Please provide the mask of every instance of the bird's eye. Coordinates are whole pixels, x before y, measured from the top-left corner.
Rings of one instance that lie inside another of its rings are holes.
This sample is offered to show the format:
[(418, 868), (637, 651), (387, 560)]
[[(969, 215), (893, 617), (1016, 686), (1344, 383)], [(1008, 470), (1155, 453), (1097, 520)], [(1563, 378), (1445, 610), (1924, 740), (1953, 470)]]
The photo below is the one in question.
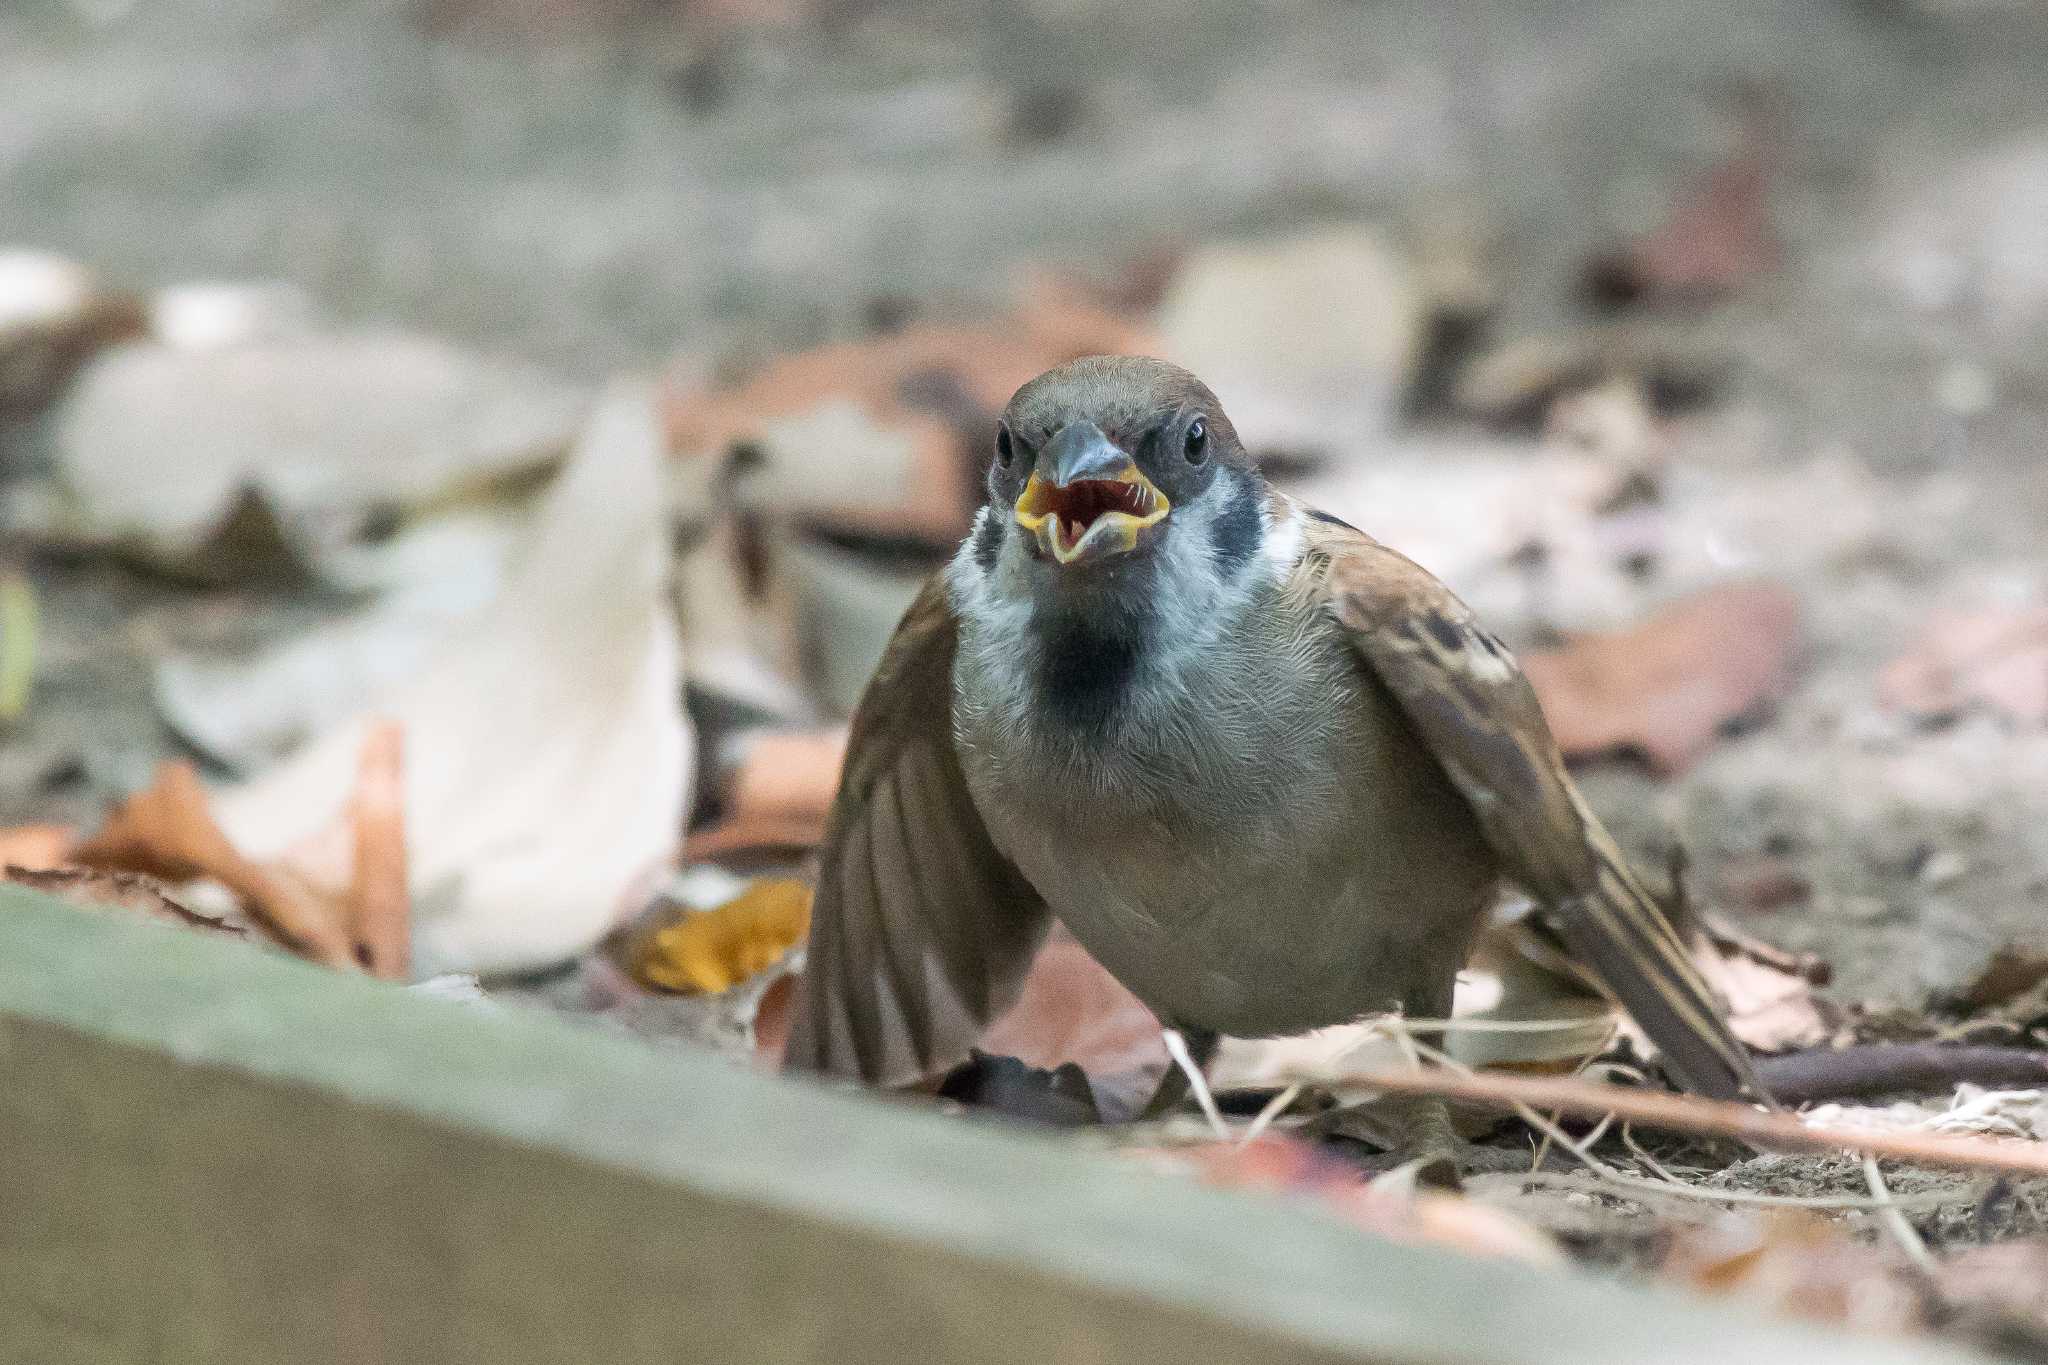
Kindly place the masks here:
[(1014, 448), (1010, 431), (1006, 425), (999, 425), (996, 441), (996, 457), (1001, 466), (1007, 469), (1012, 464), (1014, 457)]
[(1199, 465), (1207, 458), (1208, 436), (1205, 419), (1198, 417), (1188, 427), (1185, 434), (1183, 452), (1186, 459), (1190, 464)]

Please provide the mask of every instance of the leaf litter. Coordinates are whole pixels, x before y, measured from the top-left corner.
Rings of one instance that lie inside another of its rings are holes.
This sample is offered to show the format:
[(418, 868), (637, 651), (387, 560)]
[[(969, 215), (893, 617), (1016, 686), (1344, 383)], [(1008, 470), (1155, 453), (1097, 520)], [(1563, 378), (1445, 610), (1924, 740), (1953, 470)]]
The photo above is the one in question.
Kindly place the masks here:
[[(1375, 225), (1176, 250), (1120, 300), (1041, 280), (985, 325), (915, 322), (878, 337), (781, 357), (709, 384), (612, 387), (567, 457), (573, 422), (544, 439), (449, 446), (481, 460), (320, 488), (271, 474), (138, 542), (115, 516), (93, 531), (183, 572), (238, 514), (314, 574), (375, 598), (363, 613), (214, 670), (165, 668), (158, 693), (181, 735), (251, 776), (207, 791), (190, 767), (171, 767), (81, 846), (63, 829), (5, 831), (10, 860), (61, 865), (79, 858), (138, 871), (21, 873), (77, 898), (162, 917), (205, 916), (147, 878), (222, 883), (236, 893), (223, 920), (327, 962), (565, 1010), (670, 1043), (686, 1039), (774, 1065), (806, 918), (805, 857), (819, 839), (844, 748), (839, 716), (893, 623), (898, 594), (944, 555), (973, 506), (986, 425), (1014, 385), (1073, 353), (1152, 348), (1192, 361), (1242, 404), (1246, 431), (1276, 453), (1319, 446), (1317, 460), (1273, 462), (1278, 477), (1433, 567), (1511, 632), (1568, 755), (1584, 766), (1632, 755), (1661, 783), (1713, 764), (1798, 689), (1812, 628), (1787, 578), (1868, 555), (1897, 534), (1867, 468), (1830, 450), (1715, 488), (1690, 473), (1678, 415), (1717, 392), (1701, 352), (1653, 331), (1600, 323), (1562, 339), (1524, 338), (1524, 359), (1478, 343), (1495, 291), (1403, 249)], [(1980, 1249), (1952, 1231), (1985, 1194), (1970, 1183), (1911, 1188), (1903, 1167), (1811, 1188), (1830, 1157), (1750, 1156), (1707, 1125), (1654, 1133), (1591, 1104), (1578, 1119), (1492, 1102), (1459, 1111), (1485, 1170), (1464, 1196), (1415, 1189), (1400, 1171), (1366, 1179), (1359, 1127), (1331, 1121), (1439, 1044), (1446, 1075), (1565, 1082), (1578, 1072), (1642, 1083), (1655, 1066), (1602, 1000), (1506, 920), (1465, 978), (1452, 1020), (1361, 1024), (1299, 1040), (1226, 1040), (1211, 1073), (1234, 1130), (1223, 1143), (1176, 1120), (1128, 1124), (1167, 1065), (1156, 1019), (1067, 936), (1057, 935), (970, 1067), (936, 1087), (945, 1105), (1089, 1127), (1096, 1140), (1212, 1183), (1300, 1198), (1373, 1232), (1545, 1265), (1633, 1248), (1646, 1274), (1817, 1318), (1886, 1330), (1932, 1330), (2034, 1263), (2025, 1242)], [(1827, 998), (1815, 963), (1705, 920), (1694, 949), (1752, 1047), (1848, 1090), (1878, 1017)], [(1624, 254), (1634, 298), (1697, 301), (1737, 291), (1772, 262), (1762, 153), (1747, 145)], [(2032, 723), (2030, 619), (2012, 612), (1993, 622), (1943, 623), (1870, 688), (1874, 699), (1927, 722), (1976, 706)], [(1963, 1083), (1915, 1099), (1822, 1108), (1814, 1121), (1895, 1135), (1908, 1151), (1938, 1151), (1945, 1135), (2038, 1142), (2038, 1089)], [(1815, 895), (1792, 860), (1774, 853), (1743, 881), (1723, 862), (1705, 879), (1737, 914), (1797, 915)], [(1938, 476), (1907, 496), (1919, 545), (1948, 532), (1954, 503)], [(1478, 416), (1501, 431), (1403, 430), (1396, 414), (1428, 367), (1431, 421)], [(353, 653), (382, 659), (302, 704), (262, 708)], [(1968, 992), (1956, 1029), (2025, 997), (2039, 976)], [(1934, 1247), (1933, 1289), (1903, 1250), (1898, 1220)], [(1289, 299), (1341, 301), (1318, 334)], [(454, 573), (462, 591), (418, 603), (407, 592)], [(660, 572), (671, 513), (681, 540), (672, 584)], [(213, 375), (203, 346), (162, 373)], [(1841, 509), (1823, 528), (1794, 527), (1816, 500)], [(107, 406), (90, 385), (60, 431)], [(1474, 329), (1449, 345), (1440, 324), (1453, 311)], [(1773, 1200), (1813, 1206), (1784, 1216), (1744, 1207)], [(1931, 1089), (1926, 1066), (1889, 1072)]]

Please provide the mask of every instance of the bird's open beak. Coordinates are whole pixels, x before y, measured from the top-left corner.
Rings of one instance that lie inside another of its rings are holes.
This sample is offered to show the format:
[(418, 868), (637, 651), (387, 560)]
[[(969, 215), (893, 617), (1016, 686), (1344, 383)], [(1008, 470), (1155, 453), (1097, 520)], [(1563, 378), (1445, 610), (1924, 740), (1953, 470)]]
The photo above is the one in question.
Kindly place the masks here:
[(1170, 501), (1139, 469), (1134, 460), (1091, 423), (1083, 421), (1064, 426), (1042, 449), (1032, 475), (1014, 507), (1015, 520), (1062, 566), (1115, 556), (1135, 549), (1144, 530), (1163, 521), (1170, 513)]

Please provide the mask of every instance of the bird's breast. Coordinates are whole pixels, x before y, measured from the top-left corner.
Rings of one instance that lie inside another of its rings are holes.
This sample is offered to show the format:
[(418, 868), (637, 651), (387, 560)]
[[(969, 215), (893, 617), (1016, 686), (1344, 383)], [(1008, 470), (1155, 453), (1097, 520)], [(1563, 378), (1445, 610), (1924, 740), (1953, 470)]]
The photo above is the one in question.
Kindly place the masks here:
[(1290, 1032), (1355, 1017), (1393, 1002), (1403, 954), (1448, 917), (1469, 916), (1491, 874), (1469, 812), (1344, 640), (1314, 617), (1274, 607), (1209, 649), (1195, 676), (1163, 677), (1134, 669), (1111, 726), (1076, 725), (1034, 699), (1029, 684), (974, 675), (991, 662), (964, 650), (956, 683), (956, 734), (970, 788), (996, 843), (1098, 959), (1166, 1019), (1234, 1034)]

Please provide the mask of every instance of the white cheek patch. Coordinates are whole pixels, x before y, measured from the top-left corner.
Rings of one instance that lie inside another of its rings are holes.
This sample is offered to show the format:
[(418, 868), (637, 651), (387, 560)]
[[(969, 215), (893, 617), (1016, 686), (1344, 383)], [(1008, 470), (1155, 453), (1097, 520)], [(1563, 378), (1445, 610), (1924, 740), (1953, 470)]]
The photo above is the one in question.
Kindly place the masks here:
[(1300, 559), (1305, 547), (1305, 535), (1300, 508), (1290, 499), (1284, 502), (1285, 516), (1269, 519), (1263, 546), (1266, 559), (1281, 573), (1291, 572)]

